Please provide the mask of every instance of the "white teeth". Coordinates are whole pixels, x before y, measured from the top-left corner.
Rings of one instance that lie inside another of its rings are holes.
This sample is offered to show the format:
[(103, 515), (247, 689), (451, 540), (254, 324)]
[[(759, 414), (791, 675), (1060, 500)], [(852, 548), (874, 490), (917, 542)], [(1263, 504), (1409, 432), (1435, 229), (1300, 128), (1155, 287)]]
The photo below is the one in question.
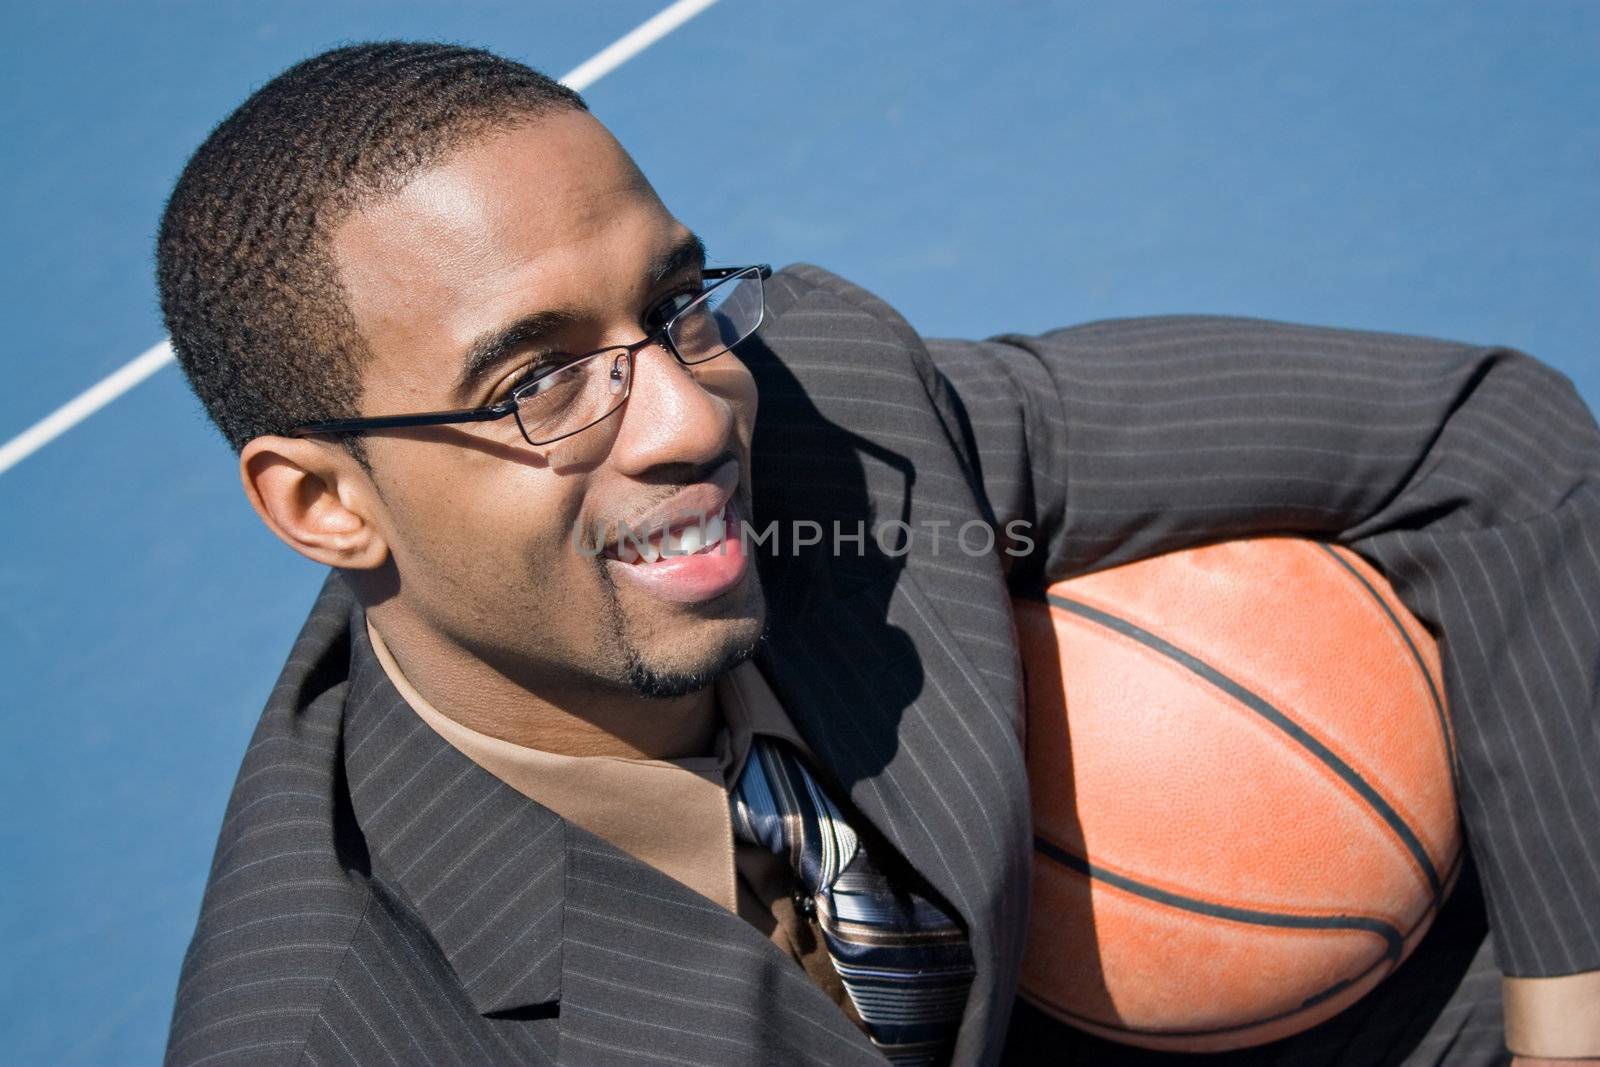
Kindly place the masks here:
[(690, 526), (669, 534), (665, 539), (664, 553), (671, 555), (686, 555), (694, 553), (702, 547), (703, 541), (703, 532), (699, 526)]
[(625, 563), (632, 564), (642, 561), (654, 564), (662, 559), (694, 554), (720, 542), (725, 536), (725, 521), (721, 512), (705, 521), (704, 526), (693, 525), (652, 537), (641, 549), (633, 537), (622, 537), (615, 551), (616, 558)]

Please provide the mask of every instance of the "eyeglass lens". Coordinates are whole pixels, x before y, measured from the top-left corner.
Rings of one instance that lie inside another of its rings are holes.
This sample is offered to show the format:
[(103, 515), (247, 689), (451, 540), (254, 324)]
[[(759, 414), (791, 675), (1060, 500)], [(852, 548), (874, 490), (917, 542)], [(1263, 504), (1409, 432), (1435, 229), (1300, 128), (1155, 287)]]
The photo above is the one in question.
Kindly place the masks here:
[(760, 323), (764, 305), (762, 282), (759, 272), (751, 271), (728, 278), (711, 289), (698, 301), (679, 314), (668, 326), (668, 338), (683, 362), (694, 363), (717, 356), (748, 336)]
[[(533, 444), (547, 444), (591, 426), (619, 408), (629, 391), (632, 360), (625, 349), (606, 349), (557, 369), (518, 391), (516, 417), (524, 436)], [(763, 285), (758, 269), (751, 269), (721, 280), (671, 321), (666, 330), (667, 339), (682, 361), (693, 364), (717, 357), (752, 334), (760, 325), (764, 309)]]

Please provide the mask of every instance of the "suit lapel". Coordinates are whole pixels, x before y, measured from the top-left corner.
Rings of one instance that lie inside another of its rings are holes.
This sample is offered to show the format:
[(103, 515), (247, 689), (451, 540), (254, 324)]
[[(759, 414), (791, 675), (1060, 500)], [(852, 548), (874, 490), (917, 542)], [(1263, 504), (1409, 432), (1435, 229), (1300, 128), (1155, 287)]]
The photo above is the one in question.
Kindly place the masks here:
[(998, 1047), (1008, 1017), (1026, 912), (1028, 817), (1026, 798), (1014, 795), (1025, 774), (1007, 723), (992, 705), (992, 697), (969, 680), (974, 672), (908, 574), (900, 574), (832, 605), (775, 627), (757, 662), (827, 774), (844, 789), (854, 805), (959, 914), (967, 927), (978, 969), (964, 1019), (956, 1064), (976, 1062), (986, 1048)]
[(678, 882), (591, 836), (577, 830), (568, 851), (568, 895), (565, 911), (561, 1026), (563, 1063), (615, 1063), (619, 1052), (658, 1051), (666, 1059), (695, 1064), (856, 1064), (883, 1067), (883, 1056), (801, 969), (753, 926)]
[[(1005, 580), (995, 557), (952, 551), (956, 527), (983, 514), (915, 352), (915, 335), (881, 304), (866, 305), (777, 276), (771, 299), (776, 314), (746, 357), (760, 388), (752, 484), (757, 529), (776, 518), (782, 532), (797, 520), (853, 523), (869, 516), (863, 552), (847, 541), (836, 556), (829, 535), (809, 555), (786, 544), (755, 554), (769, 595), (769, 638), (757, 661), (809, 745), (854, 804), (966, 921), (978, 968), (954, 1062), (975, 1063), (1003, 1041), (1025, 926), (1031, 833), (1022, 749), (1020, 668), (1012, 635), (977, 632), (973, 619), (1010, 618)], [(912, 552), (886, 551), (871, 538), (871, 525), (895, 520), (913, 527)], [(944, 552), (932, 551), (927, 532), (943, 520)]]
[(607, 1051), (672, 1046), (681, 1059), (699, 1064), (818, 1062), (882, 1065), (882, 1058), (839, 1010), (786, 955), (743, 919), (515, 791), (448, 744), (406, 705), (373, 654), (362, 614), (351, 610), (351, 681), (345, 710), (344, 761), (354, 816), (366, 840), (376, 881), (395, 887), (438, 945), (479, 1014), (508, 1018), (558, 1014), (564, 1064), (608, 1062)]
[(367, 841), (377, 881), (398, 886), (449, 962), (479, 1013), (507, 1012), (557, 1000), (561, 992), (561, 924), (570, 827), (551, 811), (531, 802), (447, 743), (411, 710), (389, 680), (372, 651), (363, 616), (357, 607), (351, 614), (352, 666), (345, 718), (344, 761), (354, 814)]

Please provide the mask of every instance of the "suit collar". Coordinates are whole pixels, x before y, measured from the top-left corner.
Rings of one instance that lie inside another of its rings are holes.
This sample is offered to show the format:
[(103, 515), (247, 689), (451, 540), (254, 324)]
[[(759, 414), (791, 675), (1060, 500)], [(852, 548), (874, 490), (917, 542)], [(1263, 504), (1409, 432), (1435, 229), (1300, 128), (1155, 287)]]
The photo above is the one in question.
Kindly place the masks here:
[[(605, 948), (641, 936), (672, 938), (684, 966), (730, 967), (729, 959), (708, 957), (723, 950), (748, 971), (747, 982), (781, 985), (800, 972), (750, 924), (521, 795), (450, 746), (409, 709), (377, 662), (352, 606), (350, 681), (345, 711), (344, 760), (353, 809), (367, 843), (376, 883), (395, 887), (438, 944), (478, 1013), (501, 1016), (560, 1001), (575, 1009), (600, 992), (581, 983), (574, 992), (566, 975), (624, 963)], [(913, 650), (938, 641), (925, 618), (930, 606), (908, 575), (893, 575), (821, 610), (778, 619), (757, 663), (817, 758), (818, 767), (953, 907), (968, 928), (978, 968), (963, 1033), (986, 1034), (997, 1004), (1009, 1004), (1007, 959), (1016, 959), (1003, 919), (1018, 881), (1002, 842), (974, 840), (964, 816), (975, 802), (1001, 808), (1009, 802), (972, 747), (949, 751), (946, 737), (958, 719), (982, 735), (988, 696), (961, 681), (971, 665), (952, 664), (925, 675)], [(792, 1010), (772, 1025), (820, 1028), (847, 1045), (863, 1040), (840, 1011), (806, 980), (786, 995)], [(967, 762), (962, 794), (927, 803), (928, 774), (963, 780), (957, 760)], [(590, 1017), (570, 1010), (562, 1027), (582, 1032)], [(988, 759), (1006, 765), (1003, 735)], [(955, 1062), (976, 1062), (983, 1042), (978, 1045)]]
[(728, 793), (724, 784), (738, 781), (754, 734), (775, 735), (810, 753), (754, 662), (746, 661), (716, 678), (713, 689), (722, 722), (711, 754), (675, 759), (573, 756), (532, 748), (479, 732), (440, 712), (409, 682), (368, 617), (363, 632), (384, 673), (408, 706), (450, 745), (517, 791), (734, 912), (738, 909), (737, 877)]
[[(588, 851), (637, 865), (636, 878), (652, 870), (523, 796), (452, 747), (411, 711), (372, 652), (359, 606), (351, 607), (351, 671), (345, 714), (345, 765), (353, 808), (368, 842), (376, 875), (399, 886), (445, 954), (480, 1013), (503, 1012), (561, 997), (561, 960), (558, 952), (505, 967), (507, 930), (530, 941), (541, 923), (556, 933), (568, 890), (567, 849), (577, 834)], [(775, 620), (756, 662), (817, 759), (817, 766), (956, 910), (980, 947), (1001, 884), (998, 869), (993, 879), (962, 880), (946, 853), (998, 847), (971, 839), (960, 816), (966, 801), (922, 805), (915, 801), (930, 763), (950, 761), (936, 735), (964, 716), (970, 729), (982, 729), (971, 708), (993, 698), (960, 684), (960, 668), (929, 678), (918, 665), (916, 632), (926, 630), (926, 602), (906, 575), (893, 575), (819, 611)], [(704, 904), (700, 896), (663, 875), (659, 892)], [(978, 777), (983, 762), (970, 754), (969, 778)], [(730, 928), (748, 926), (730, 914)]]
[(558, 999), (561, 989), (560, 923), (565, 881), (567, 824), (551, 811), (529, 801), (451, 746), (412, 711), (379, 664), (366, 633), (364, 611), (353, 603), (350, 616), (351, 670), (344, 725), (344, 762), (354, 814), (367, 840), (376, 880), (397, 886), (441, 949), (479, 1013), (506, 1011)]
[[(602, 1045), (618, 1004), (669, 1029), (682, 999), (666, 992), (690, 975), (727, 984), (733, 1000), (767, 991), (782, 998), (784, 1010), (763, 1021), (764, 1036), (777, 1048), (816, 1048), (820, 1039), (850, 1062), (882, 1062), (863, 1035), (783, 953), (747, 921), (525, 797), (450, 746), (408, 707), (374, 656), (359, 607), (351, 606), (351, 678), (345, 712), (344, 759), (355, 816), (367, 840), (376, 892), (394, 907), (410, 907), (444, 955), (479, 1014), (513, 1018), (560, 1007), (562, 1041)], [(658, 970), (639, 988), (638, 968), (649, 965)]]

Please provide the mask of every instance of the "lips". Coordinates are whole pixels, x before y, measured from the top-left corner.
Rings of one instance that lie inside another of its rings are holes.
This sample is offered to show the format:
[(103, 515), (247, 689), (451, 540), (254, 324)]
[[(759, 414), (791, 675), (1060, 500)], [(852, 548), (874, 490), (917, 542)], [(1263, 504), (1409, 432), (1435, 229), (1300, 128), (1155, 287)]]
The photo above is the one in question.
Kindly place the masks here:
[(725, 536), (689, 554), (665, 554), (652, 563), (643, 557), (632, 563), (613, 558), (606, 564), (617, 586), (657, 600), (685, 604), (711, 604), (740, 587), (750, 573), (749, 562), (741, 539), (737, 534), (742, 522), (737, 499), (730, 498), (723, 513), (716, 517), (723, 525)]
[(629, 519), (619, 522), (602, 548), (601, 555), (631, 563), (643, 558), (653, 560), (668, 556), (690, 554), (723, 537), (726, 527), (725, 512), (737, 482), (738, 463), (731, 459), (716, 470), (711, 480), (686, 487), (667, 500)]

